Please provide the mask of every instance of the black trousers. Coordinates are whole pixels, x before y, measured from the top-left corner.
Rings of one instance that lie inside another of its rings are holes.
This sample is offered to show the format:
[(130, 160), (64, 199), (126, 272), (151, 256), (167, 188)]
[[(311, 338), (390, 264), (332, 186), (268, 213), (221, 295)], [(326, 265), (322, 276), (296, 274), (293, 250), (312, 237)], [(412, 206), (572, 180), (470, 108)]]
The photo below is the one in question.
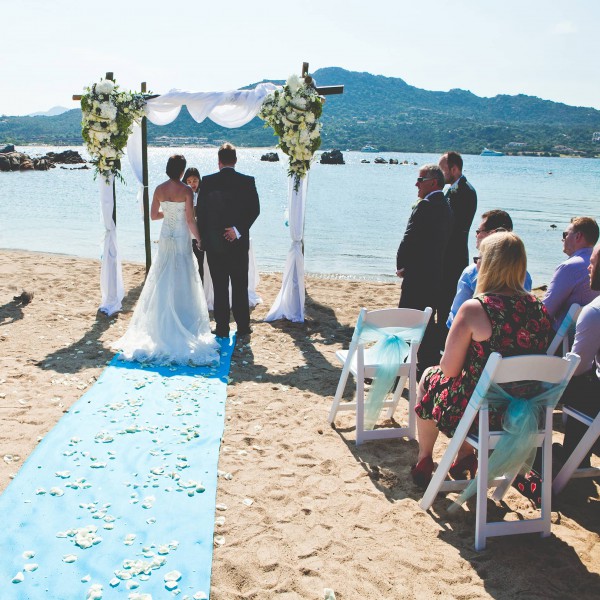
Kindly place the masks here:
[(193, 252), (197, 260), (198, 264), (198, 269), (202, 283), (204, 279), (204, 258), (205, 252), (199, 248), (199, 247), (196, 243), (192, 243)]
[[(238, 331), (248, 331), (250, 324), (250, 316), (248, 296), (248, 250), (240, 246), (232, 248), (226, 252), (221, 253), (207, 251), (207, 259), (214, 290), (214, 316), (216, 324), (217, 333), (224, 336), (229, 330), (230, 312), (233, 312), (233, 316), (237, 324)], [(229, 285), (231, 281), (231, 307), (229, 296)]]
[[(561, 402), (593, 418), (600, 412), (600, 381), (593, 370), (578, 376), (572, 377), (563, 395)], [(586, 426), (576, 419), (568, 417), (565, 426), (565, 433), (563, 445), (563, 456), (566, 460), (571, 454), (587, 430)], [(590, 466), (591, 450), (581, 463), (582, 468)], [(592, 451), (600, 452), (600, 441), (596, 441), (596, 445), (592, 447)]]
[(419, 380), (423, 372), (429, 366), (439, 365), (441, 356), (440, 352), (438, 328), (436, 322), (436, 317), (441, 320), (437, 310), (436, 301), (433, 294), (425, 294), (409, 285), (403, 284), (399, 304), (399, 308), (410, 308), (420, 310), (424, 310), (427, 306), (431, 307), (433, 311), (420, 346), (417, 358), (418, 362), (417, 367), (417, 376)]

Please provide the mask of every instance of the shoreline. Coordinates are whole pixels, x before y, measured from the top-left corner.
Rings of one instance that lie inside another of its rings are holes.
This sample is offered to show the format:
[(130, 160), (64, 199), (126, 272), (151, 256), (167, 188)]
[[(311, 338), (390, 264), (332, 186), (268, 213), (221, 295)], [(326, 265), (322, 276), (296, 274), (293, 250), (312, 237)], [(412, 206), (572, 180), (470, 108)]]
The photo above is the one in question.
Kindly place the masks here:
[[(305, 276), (309, 278), (323, 280), (373, 283), (387, 284), (399, 286), (399, 279), (390, 274), (389, 279), (377, 279), (364, 275), (360, 276), (354, 275), (348, 275), (340, 273), (325, 273), (309, 272), (305, 271)], [(101, 264), (101, 260), (87, 257), (56, 252), (39, 252), (34, 250), (0, 247), (0, 252), (10, 252), (37, 255), (44, 255), (60, 257), (71, 259), (79, 259), (85, 261), (92, 261)], [(267, 276), (282, 276), (283, 271), (267, 271), (261, 270), (258, 272), (260, 277)], [(128, 260), (122, 261), (122, 265), (127, 264), (145, 269), (145, 262)], [(542, 284), (532, 288), (532, 293), (540, 294), (546, 289), (548, 284)], [(400, 293), (400, 289), (398, 289), (398, 294)]]
[[(600, 486), (590, 480), (573, 481), (553, 504), (552, 536), (518, 535), (490, 539), (486, 551), (474, 552), (474, 503), (470, 503), (454, 517), (447, 514), (448, 502), (440, 497), (427, 514), (417, 506), (423, 493), (410, 480), (409, 470), (416, 457), (416, 442), (399, 439), (354, 445), (354, 413), (341, 413), (334, 429), (327, 424), (327, 416), (341, 371), (334, 352), (348, 346), (360, 307), (381, 308), (397, 305), (398, 284), (306, 277), (306, 323), (263, 322), (280, 288), (281, 274), (262, 274), (258, 290), (264, 301), (250, 315), (254, 331), (250, 344), (235, 348), (231, 368), (219, 469), (232, 474), (232, 479), (219, 478), (216, 503), (226, 504), (225, 523), (214, 532), (224, 537), (225, 543), (214, 547), (211, 600), (247, 600), (251, 598), (322, 599), (324, 587), (334, 589), (338, 600), (360, 597), (369, 600), (434, 597), (508, 599), (530, 592), (548, 598), (596, 598), (600, 593), (600, 528), (597, 517), (600, 504)], [(43, 437), (96, 380), (114, 354), (108, 346), (124, 332), (142, 287), (145, 268), (141, 264), (122, 263), (126, 295), (122, 312), (110, 318), (98, 313), (100, 261), (33, 251), (0, 251), (0, 341), (2, 373), (0, 379), (0, 492)], [(501, 506), (488, 501), (489, 516), (513, 520), (535, 515), (528, 501), (511, 489)], [(32, 303), (23, 306), (12, 299), (24, 289), (34, 292)], [(448, 442), (441, 435), (434, 459), (438, 461)], [(560, 413), (555, 415), (557, 442), (562, 436)], [(350, 399), (353, 391), (349, 381), (344, 398)]]

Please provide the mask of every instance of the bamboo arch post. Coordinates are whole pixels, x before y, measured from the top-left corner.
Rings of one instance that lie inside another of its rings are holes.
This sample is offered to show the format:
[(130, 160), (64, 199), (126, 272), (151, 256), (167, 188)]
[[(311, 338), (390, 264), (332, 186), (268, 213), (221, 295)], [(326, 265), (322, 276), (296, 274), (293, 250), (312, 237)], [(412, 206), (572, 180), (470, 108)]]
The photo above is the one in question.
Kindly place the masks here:
[[(150, 227), (150, 221), (148, 179), (148, 159), (147, 136), (147, 117), (143, 116), (141, 123), (142, 149), (142, 173), (143, 195), (143, 211), (144, 227), (145, 247), (146, 269), (146, 276), (147, 276), (151, 266), (152, 261), (151, 252)], [(141, 82), (141, 91), (145, 96), (147, 89), (146, 82)]]

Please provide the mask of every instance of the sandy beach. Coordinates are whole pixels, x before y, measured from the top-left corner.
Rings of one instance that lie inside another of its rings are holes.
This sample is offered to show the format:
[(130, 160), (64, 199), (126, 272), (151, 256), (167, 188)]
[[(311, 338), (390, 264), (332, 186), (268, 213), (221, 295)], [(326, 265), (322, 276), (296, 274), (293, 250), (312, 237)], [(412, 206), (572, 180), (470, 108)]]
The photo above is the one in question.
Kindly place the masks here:
[[(405, 440), (376, 441), (355, 447), (353, 413), (340, 414), (334, 429), (327, 424), (327, 416), (340, 373), (334, 352), (348, 345), (360, 306), (379, 308), (397, 306), (399, 284), (307, 277), (306, 321), (302, 324), (262, 322), (281, 285), (281, 274), (262, 274), (258, 290), (264, 301), (253, 310), (251, 343), (236, 348), (233, 357), (220, 469), (233, 475), (231, 481), (220, 477), (217, 502), (227, 505), (225, 524), (216, 528), (226, 541), (214, 550), (211, 596), (212, 600), (261, 599), (299, 600), (324, 598), (324, 588), (332, 588), (337, 600), (427, 598), (600, 598), (600, 487), (591, 480), (573, 481), (553, 504), (551, 538), (541, 539), (537, 534), (492, 538), (484, 552), (474, 551), (474, 502), (453, 516), (446, 513), (450, 501), (440, 496), (428, 514), (417, 506), (423, 492), (412, 483), (409, 470), (417, 455), (417, 443)], [(126, 295), (122, 313), (109, 318), (98, 312), (100, 262), (64, 256), (1, 250), (0, 259), (0, 491), (4, 490), (36, 445), (95, 381), (113, 355), (109, 345), (125, 331), (143, 283), (144, 267), (138, 264), (123, 264)], [(489, 500), (489, 515), (514, 520), (535, 514), (528, 500), (511, 490), (500, 506)], [(29, 304), (12, 299), (24, 290), (34, 294)], [(440, 458), (447, 441), (441, 435), (435, 458)], [(555, 437), (561, 440), (561, 417), (557, 411)], [(350, 400), (353, 385), (349, 382), (345, 396)]]

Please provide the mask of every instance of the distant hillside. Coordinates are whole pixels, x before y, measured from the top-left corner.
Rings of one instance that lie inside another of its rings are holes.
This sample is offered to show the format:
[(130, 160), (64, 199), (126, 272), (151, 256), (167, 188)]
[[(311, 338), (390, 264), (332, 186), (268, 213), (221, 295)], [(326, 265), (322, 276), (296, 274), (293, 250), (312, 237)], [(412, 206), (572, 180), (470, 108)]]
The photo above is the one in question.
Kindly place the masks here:
[[(319, 85), (344, 84), (344, 95), (327, 97), (323, 118), (323, 148), (359, 149), (368, 143), (382, 151), (441, 152), (450, 148), (466, 153), (480, 153), (483, 147), (512, 152), (579, 153), (590, 156), (600, 154), (600, 142), (593, 142), (594, 132), (600, 132), (600, 111), (590, 108), (575, 107), (524, 95), (481, 98), (467, 91), (456, 89), (445, 92), (433, 92), (411, 86), (401, 79), (348, 71), (333, 67), (318, 70), (313, 75)], [(277, 140), (258, 118), (238, 130), (222, 128), (208, 119), (198, 125), (183, 108), (176, 122), (160, 128), (149, 123), (149, 143), (155, 145), (218, 144), (225, 139), (242, 146), (274, 146)], [(74, 109), (56, 116), (0, 117), (0, 143), (69, 145), (82, 143), (80, 131), (80, 109)]]
[(59, 106), (55, 106), (50, 109), (46, 111), (43, 111), (31, 113), (26, 116), (56, 116), (68, 111), (69, 109), (65, 107)]

